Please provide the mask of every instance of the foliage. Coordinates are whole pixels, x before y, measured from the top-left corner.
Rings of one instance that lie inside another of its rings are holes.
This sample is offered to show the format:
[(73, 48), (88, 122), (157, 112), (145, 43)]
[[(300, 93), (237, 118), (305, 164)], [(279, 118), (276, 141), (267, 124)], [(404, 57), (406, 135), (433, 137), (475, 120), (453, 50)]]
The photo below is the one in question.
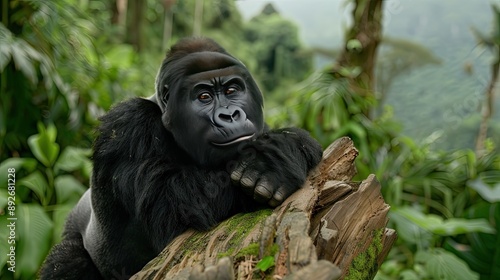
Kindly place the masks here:
[(66, 0), (64, 1), (13, 1), (3, 22), (8, 24), (0, 24), (0, 37), (4, 39), (0, 45), (0, 61), (2, 100), (0, 107), (0, 138), (4, 139), (0, 147), (1, 154), (0, 160), (12, 156), (30, 156), (27, 142), (28, 136), (36, 133), (37, 122), (52, 123), (59, 129), (59, 137), (57, 141), (61, 146), (78, 145), (90, 146), (90, 133), (95, 123), (96, 117), (118, 100), (143, 92), (144, 82), (149, 79), (148, 84), (153, 84), (155, 70), (151, 71), (149, 76), (145, 75), (147, 68), (139, 70), (133, 63), (138, 59), (130, 47), (122, 44), (99, 49), (91, 38), (100, 31), (79, 8), (80, 1)]
[[(45, 126), (39, 122), (39, 133), (31, 136), (28, 141), (35, 158), (11, 158), (4, 161), (0, 164), (0, 209), (2, 213), (0, 217), (0, 225), (6, 228), (8, 223), (7, 216), (3, 212), (7, 204), (7, 170), (13, 167), (16, 171), (15, 191), (16, 195), (15, 205), (16, 229), (16, 270), (13, 277), (24, 279), (33, 279), (52, 244), (60, 241), (62, 227), (67, 216), (86, 188), (81, 182), (88, 183), (91, 165), (89, 158), (89, 150), (67, 147), (60, 154), (59, 146), (56, 142), (57, 131), (54, 125)], [(8, 280), (11, 273), (7, 273), (7, 254), (1, 254), (0, 259), (3, 274)], [(3, 252), (7, 252), (10, 245), (3, 241), (0, 245)], [(0, 231), (1, 240), (7, 240), (8, 231)]]
[[(494, 213), (500, 180), (500, 158), (494, 145), (490, 144), (486, 155), (478, 157), (472, 150), (458, 150), (454, 152), (446, 152), (432, 149), (432, 144), (439, 135), (431, 135), (423, 144), (418, 144), (409, 138), (399, 135), (398, 125), (392, 121), (390, 111), (386, 111), (381, 117), (370, 120), (363, 115), (363, 107), (376, 105), (373, 100), (362, 98), (351, 90), (344, 79), (333, 76), (327, 71), (314, 74), (299, 86), (290, 96), (284, 108), (272, 110), (274, 125), (292, 124), (301, 126), (311, 131), (312, 135), (326, 146), (335, 138), (346, 135), (350, 136), (360, 150), (360, 159), (356, 162), (360, 177), (365, 177), (370, 173), (375, 173), (381, 181), (383, 195), (387, 203), (391, 205), (390, 218), (390, 226), (397, 229), (399, 240), (389, 256), (389, 261), (383, 265), (377, 279), (395, 279), (400, 275), (409, 279), (459, 279), (483, 277), (496, 277), (491, 267), (496, 266), (497, 257), (492, 259), (490, 255), (498, 254), (497, 249), (483, 244), (497, 244), (497, 223)], [(482, 210), (482, 215), (470, 215), (471, 211), (476, 214), (478, 205), (486, 205), (493, 208), (489, 212)], [(435, 263), (439, 263), (452, 269), (440, 269)]]

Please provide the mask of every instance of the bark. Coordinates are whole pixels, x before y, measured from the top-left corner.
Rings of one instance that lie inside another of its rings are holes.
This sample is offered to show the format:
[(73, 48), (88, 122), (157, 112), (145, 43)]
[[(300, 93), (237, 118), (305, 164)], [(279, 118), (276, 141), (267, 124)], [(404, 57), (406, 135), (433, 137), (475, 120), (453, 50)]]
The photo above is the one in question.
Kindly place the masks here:
[(179, 236), (139, 272), (130, 279), (263, 279), (267, 278), (280, 279), (337, 279), (341, 278), (362, 279), (372, 279), (395, 241), (396, 235), (394, 230), (386, 229), (388, 207), (381, 196), (379, 183), (373, 175), (358, 183), (350, 181), (356, 172), (354, 162), (358, 153), (350, 139), (345, 137), (334, 142), (324, 151), (323, 160), (318, 168), (311, 174), (303, 187), (289, 198), (278, 208), (237, 215), (223, 222), (216, 228), (208, 232), (197, 232), (190, 230)]
[[(337, 61), (337, 63), (333, 68), (333, 75), (337, 76), (346, 77), (350, 80), (351, 88), (358, 94), (366, 98), (374, 98), (374, 70), (377, 56), (376, 53), (382, 37), (382, 0), (354, 0), (354, 7), (352, 13), (353, 25), (346, 33), (345, 46)], [(368, 117), (372, 114), (367, 108), (363, 113)]]
[(143, 28), (144, 16), (146, 8), (146, 0), (128, 0), (127, 30), (126, 31), (126, 42), (130, 44), (134, 47), (136, 51), (141, 52), (143, 48)]

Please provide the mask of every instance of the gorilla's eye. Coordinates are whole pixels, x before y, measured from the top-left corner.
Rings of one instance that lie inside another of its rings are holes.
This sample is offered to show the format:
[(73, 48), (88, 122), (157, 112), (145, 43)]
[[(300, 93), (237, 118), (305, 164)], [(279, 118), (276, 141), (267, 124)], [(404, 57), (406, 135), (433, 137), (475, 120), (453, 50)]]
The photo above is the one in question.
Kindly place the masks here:
[(227, 87), (225, 94), (228, 95), (238, 92), (238, 88), (232, 86), (228, 88)]
[(212, 98), (212, 97), (209, 93), (205, 92), (202, 93), (198, 95), (198, 100), (199, 100), (203, 102), (209, 102)]

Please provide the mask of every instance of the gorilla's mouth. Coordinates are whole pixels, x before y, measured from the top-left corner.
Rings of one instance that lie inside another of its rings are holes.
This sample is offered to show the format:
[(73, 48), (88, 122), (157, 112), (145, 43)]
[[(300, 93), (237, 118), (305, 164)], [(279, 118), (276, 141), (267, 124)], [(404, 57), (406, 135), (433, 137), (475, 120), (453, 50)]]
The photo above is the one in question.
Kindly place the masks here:
[(218, 146), (222, 146), (220, 147), (227, 146), (244, 141), (252, 138), (255, 134), (254, 132), (253, 134), (249, 135), (244, 135), (234, 139), (227, 142), (220, 143), (212, 142), (213, 145)]

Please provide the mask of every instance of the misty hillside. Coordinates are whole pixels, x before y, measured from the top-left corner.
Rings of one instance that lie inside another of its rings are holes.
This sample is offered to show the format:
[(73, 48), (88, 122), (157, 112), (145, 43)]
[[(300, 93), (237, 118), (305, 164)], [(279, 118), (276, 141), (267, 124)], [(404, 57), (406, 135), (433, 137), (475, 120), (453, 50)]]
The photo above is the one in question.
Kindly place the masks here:
[[(418, 43), (432, 51), (441, 61), (440, 65), (425, 66), (397, 79), (390, 89), (387, 104), (392, 105), (395, 117), (404, 124), (404, 134), (422, 140), (437, 130), (444, 134), (437, 141), (440, 148), (453, 148), (472, 147), (480, 118), (479, 109), (484, 91), (490, 76), (489, 67), (492, 57), (489, 51), (478, 46), (470, 28), (474, 27), (486, 35), (490, 34), (493, 27), (492, 13), (489, 0), (465, 1), (447, 0), (439, 1), (427, 0), (407, 2), (396, 0), (385, 1), (384, 26), (384, 35), (392, 38), (405, 39)], [(304, 44), (310, 47), (338, 48), (343, 42), (342, 34), (348, 23), (350, 8), (344, 1), (260, 1), (236, 1), (246, 19), (258, 13), (263, 5), (272, 2), (281, 14), (296, 23), (299, 27)], [(494, 119), (500, 121), (500, 113), (496, 112)], [(496, 108), (500, 108), (500, 102), (497, 97)], [(470, 74), (465, 71), (466, 67), (470, 69)]]

